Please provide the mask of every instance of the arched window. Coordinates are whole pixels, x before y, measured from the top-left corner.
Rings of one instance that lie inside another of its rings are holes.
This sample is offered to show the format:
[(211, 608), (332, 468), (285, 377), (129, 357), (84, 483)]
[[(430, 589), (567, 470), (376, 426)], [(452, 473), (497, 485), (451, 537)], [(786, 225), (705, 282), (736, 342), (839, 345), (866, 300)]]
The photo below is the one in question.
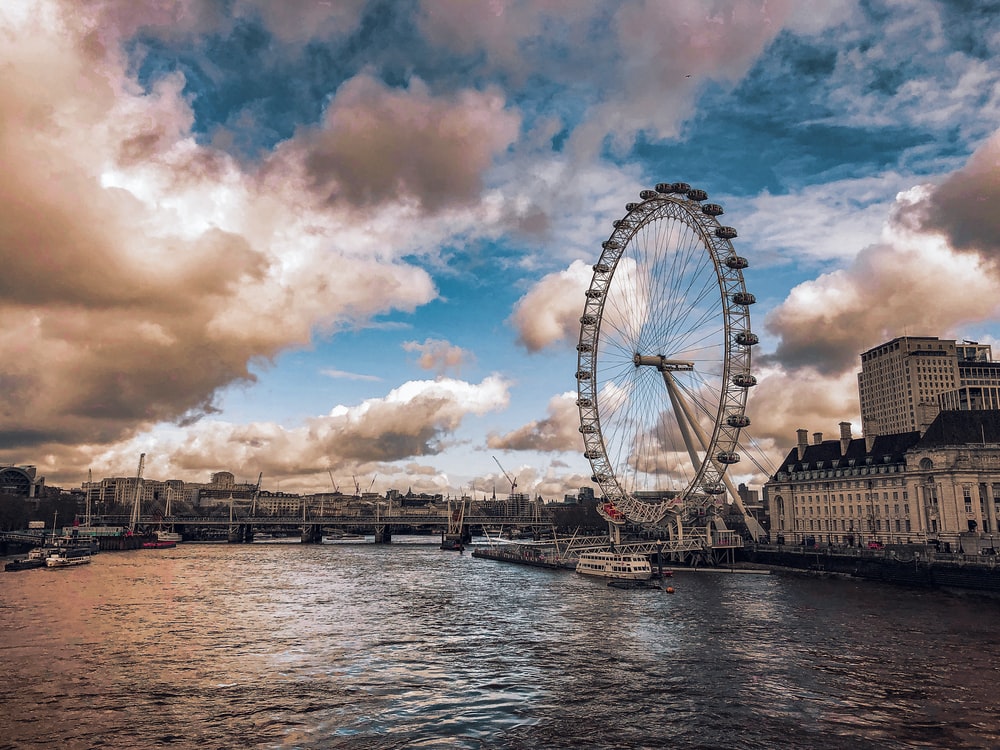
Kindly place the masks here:
[(919, 465), (919, 469), (926, 471), (933, 469), (933, 463), (930, 458), (925, 457), (920, 460)]

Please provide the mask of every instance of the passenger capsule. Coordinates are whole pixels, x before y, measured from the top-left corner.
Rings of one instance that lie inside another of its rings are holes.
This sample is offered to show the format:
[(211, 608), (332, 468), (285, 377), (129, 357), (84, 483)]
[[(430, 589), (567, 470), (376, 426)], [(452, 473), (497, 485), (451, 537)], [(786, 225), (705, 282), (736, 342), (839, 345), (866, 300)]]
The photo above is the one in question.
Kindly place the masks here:
[(720, 495), (725, 493), (725, 489), (724, 485), (720, 484), (711, 484), (707, 485), (703, 488), (705, 493), (711, 495)]
[(711, 216), (718, 216), (724, 214), (723, 208), (718, 204), (712, 203), (708, 203), (703, 205), (701, 209), (704, 214)]
[(586, 353), (591, 352), (593, 348), (592, 344), (585, 342), (578, 344), (576, 348), (578, 352), (582, 353)]
[(658, 183), (655, 187), (656, 192), (663, 194), (668, 194), (672, 192), (672, 183)]
[(601, 458), (604, 455), (598, 450), (588, 450), (582, 455), (589, 460), (593, 460)]
[(628, 202), (625, 207), (628, 212), (631, 212), (635, 210), (640, 204), (635, 202)]
[(737, 344), (743, 346), (753, 346), (759, 344), (759, 339), (757, 335), (749, 331), (741, 331), (736, 334), (735, 340)]
[(645, 189), (639, 192), (640, 198), (643, 200), (648, 200), (653, 199), (659, 197), (659, 194), (654, 190)]
[(731, 414), (726, 418), (726, 422), (730, 427), (742, 429), (748, 426), (751, 422), (750, 418), (743, 414)]
[(611, 479), (610, 475), (606, 473), (592, 474), (591, 481), (599, 484), (603, 484)]
[(689, 184), (682, 182), (678, 182), (671, 185), (671, 192), (676, 193), (686, 193), (692, 188)]
[(576, 402), (577, 406), (583, 408), (590, 408), (593, 404), (592, 399), (586, 398), (579, 398)]
[(585, 315), (580, 317), (580, 323), (584, 325), (592, 325), (596, 324), (597, 320), (595, 316), (591, 315)]
[(722, 451), (716, 454), (716, 459), (719, 463), (726, 464), (734, 464), (740, 462), (741, 458), (738, 453), (731, 451)]
[(738, 292), (732, 295), (732, 303), (743, 306), (748, 306), (753, 304), (757, 301), (755, 297), (752, 293), (747, 292)]
[(596, 432), (596, 427), (592, 424), (582, 424), (579, 428), (579, 432), (586, 434), (591, 434)]
[(733, 376), (732, 380), (733, 384), (739, 387), (748, 388), (755, 386), (757, 383), (756, 377), (751, 374), (743, 373), (738, 373)]
[(687, 196), (690, 200), (700, 202), (706, 200), (708, 196), (707, 192), (700, 189), (694, 188), (687, 191)]
[(611, 239), (602, 242), (602, 248), (607, 249), (617, 249), (620, 247), (620, 243), (617, 240)]
[(590, 380), (591, 376), (590, 371), (584, 370), (579, 370), (576, 374), (577, 380)]
[(587, 298), (592, 299), (601, 299), (604, 295), (604, 291), (599, 289), (588, 289), (585, 294)]
[(716, 236), (720, 238), (730, 240), (736, 238), (738, 235), (736, 228), (725, 226), (720, 226), (715, 231)]
[(603, 263), (597, 263), (592, 268), (595, 273), (606, 273), (610, 271), (610, 265)]
[(746, 258), (734, 255), (726, 258), (724, 262), (727, 267), (734, 270), (741, 270), (747, 268), (749, 264)]

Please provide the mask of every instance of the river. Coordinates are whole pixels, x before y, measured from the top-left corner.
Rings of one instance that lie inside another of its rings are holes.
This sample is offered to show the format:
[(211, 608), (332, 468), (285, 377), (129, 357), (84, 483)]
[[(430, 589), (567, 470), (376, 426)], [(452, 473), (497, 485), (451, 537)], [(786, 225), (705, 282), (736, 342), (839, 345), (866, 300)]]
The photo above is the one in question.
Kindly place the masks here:
[(999, 640), (1000, 602), (986, 597), (909, 589), (844, 579), (677, 571), (671, 581), (676, 593), (614, 589), (584, 576), (479, 559), (423, 544), (389, 545), (179, 545), (176, 549), (102, 553), (89, 566), (0, 574), (0, 748), (418, 748), (979, 748), (1000, 746)]

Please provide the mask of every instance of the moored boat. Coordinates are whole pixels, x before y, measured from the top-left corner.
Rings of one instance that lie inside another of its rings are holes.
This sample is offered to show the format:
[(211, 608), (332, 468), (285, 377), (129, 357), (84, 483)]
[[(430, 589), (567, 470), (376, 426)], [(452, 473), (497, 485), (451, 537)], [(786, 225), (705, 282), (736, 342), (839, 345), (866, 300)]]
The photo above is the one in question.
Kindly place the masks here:
[(634, 553), (621, 553), (608, 551), (582, 553), (579, 557), (576, 569), (578, 573), (611, 579), (643, 581), (651, 579), (652, 569), (648, 556)]
[(61, 547), (46, 558), (45, 563), (46, 567), (51, 568), (58, 568), (74, 566), (90, 563), (92, 558), (89, 548), (79, 547)]
[(141, 546), (144, 549), (163, 549), (174, 548), (178, 545), (176, 541), (159, 539), (143, 542)]

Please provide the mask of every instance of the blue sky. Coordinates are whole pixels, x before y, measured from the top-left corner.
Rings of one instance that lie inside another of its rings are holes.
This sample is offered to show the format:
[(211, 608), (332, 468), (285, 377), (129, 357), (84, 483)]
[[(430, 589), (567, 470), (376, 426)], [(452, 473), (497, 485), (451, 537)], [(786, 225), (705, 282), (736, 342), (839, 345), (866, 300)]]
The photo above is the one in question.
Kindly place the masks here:
[[(779, 459), (800, 427), (833, 434), (844, 419), (859, 427), (856, 382), (859, 352), (900, 334), (942, 335), (994, 343), (1000, 311), (995, 301), (1000, 93), (998, 2), (679, 2), (474, 1), (155, 0), (12, 0), (0, 8), (0, 63), (1, 255), (7, 269), (0, 304), (6, 352), (0, 373), (8, 398), (0, 414), (0, 462), (37, 465), (52, 485), (76, 486), (87, 477), (132, 474), (139, 452), (147, 452), (147, 477), (204, 481), (218, 469), (285, 490), (327, 490), (330, 477), (376, 477), (375, 489), (506, 491), (493, 457), (519, 478), (519, 487), (552, 500), (590, 483), (575, 408), (576, 339), (590, 268), (626, 203), (657, 182), (683, 180), (706, 190), (739, 232), (736, 249), (751, 260), (746, 286), (757, 296), (752, 434), (767, 461)], [(748, 465), (736, 469), (737, 478), (758, 485), (764, 477)]]

